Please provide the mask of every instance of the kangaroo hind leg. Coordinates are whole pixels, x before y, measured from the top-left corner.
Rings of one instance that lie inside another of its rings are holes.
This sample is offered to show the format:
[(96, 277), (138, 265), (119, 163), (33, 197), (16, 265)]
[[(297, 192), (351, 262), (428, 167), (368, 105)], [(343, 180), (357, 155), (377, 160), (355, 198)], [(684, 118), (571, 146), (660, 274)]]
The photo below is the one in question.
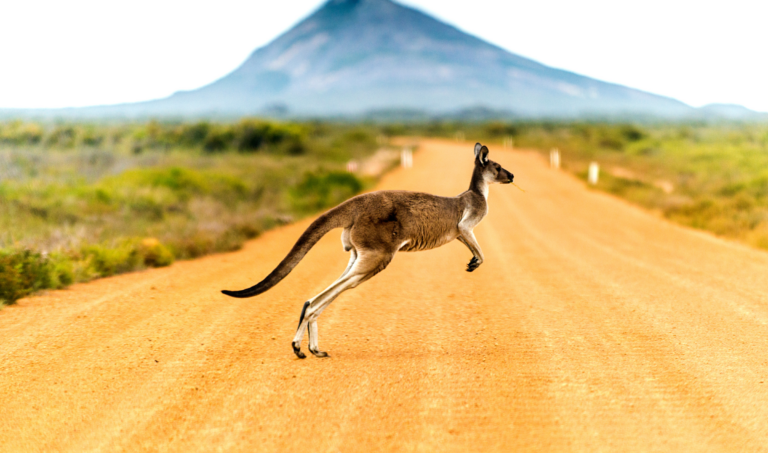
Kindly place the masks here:
[(300, 349), (301, 339), (303, 336), (303, 332), (306, 327), (305, 319), (306, 311), (310, 304), (310, 301), (307, 301), (303, 306), (300, 317), (299, 324), (298, 324), (296, 336), (292, 344), (294, 353), (296, 354), (298, 358), (303, 359), (307, 357)]
[(392, 258), (393, 254), (387, 254), (364, 252), (359, 254), (352, 266), (331, 286), (311, 300), (306, 313), (306, 318), (309, 336), (309, 351), (317, 357), (328, 357), (327, 353), (319, 350), (319, 336), (317, 321), (320, 315), (342, 292), (355, 287), (369, 279), (386, 267)]
[(349, 272), (355, 263), (357, 259), (357, 252), (355, 248), (351, 248), (350, 251), (350, 259), (347, 267), (340, 278), (342, 278), (346, 276)]
[(317, 355), (317, 325), (312, 326), (312, 321), (316, 321), (318, 314), (317, 308), (320, 301), (332, 296), (333, 298), (349, 286), (349, 281), (352, 277), (349, 267), (354, 268), (354, 264), (351, 264), (341, 277), (340, 277), (327, 288), (304, 304), (301, 315), (298, 328), (292, 344), (294, 352), (299, 358), (305, 358), (305, 356), (300, 350), (301, 342), (305, 331), (308, 330), (310, 338), (310, 351)]
[[(307, 309), (310, 305), (312, 301), (316, 299), (333, 287), (341, 282), (342, 279), (347, 275), (357, 259), (357, 253), (355, 249), (351, 247), (350, 252), (350, 259), (348, 265), (342, 275), (328, 288), (324, 292), (319, 294), (309, 301), (305, 302), (301, 312), (299, 323), (295, 337), (292, 343), (294, 352), (299, 358), (303, 358), (307, 357), (300, 351), (300, 346), (305, 330), (309, 330), (310, 327), (309, 320), (305, 317)], [(314, 326), (315, 331), (314, 336), (317, 337), (316, 326)]]

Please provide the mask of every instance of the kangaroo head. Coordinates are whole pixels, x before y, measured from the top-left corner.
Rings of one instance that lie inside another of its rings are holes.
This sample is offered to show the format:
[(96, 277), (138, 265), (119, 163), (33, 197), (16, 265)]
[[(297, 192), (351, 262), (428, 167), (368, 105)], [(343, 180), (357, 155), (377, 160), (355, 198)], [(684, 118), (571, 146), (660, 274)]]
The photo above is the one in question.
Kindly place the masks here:
[(507, 184), (512, 183), (514, 177), (512, 173), (505, 169), (504, 169), (497, 163), (488, 159), (489, 149), (485, 146), (477, 142), (474, 148), (475, 160), (475, 168), (481, 171), (484, 180), (488, 183), (500, 183)]

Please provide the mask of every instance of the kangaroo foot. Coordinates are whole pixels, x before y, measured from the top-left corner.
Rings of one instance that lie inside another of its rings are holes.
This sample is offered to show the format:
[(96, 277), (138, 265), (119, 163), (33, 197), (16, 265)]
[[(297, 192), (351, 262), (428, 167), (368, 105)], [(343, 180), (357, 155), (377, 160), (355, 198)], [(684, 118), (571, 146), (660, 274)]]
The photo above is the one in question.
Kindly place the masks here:
[(317, 357), (323, 358), (326, 357), (330, 357), (327, 352), (322, 351), (314, 350), (310, 348), (310, 352)]
[(467, 267), (466, 271), (468, 272), (472, 272), (473, 271), (479, 267), (481, 263), (479, 261), (476, 257), (473, 257), (468, 264)]
[(301, 359), (307, 358), (306, 357), (306, 356), (300, 349), (300, 344), (294, 343), (292, 343), (293, 350), (297, 357)]

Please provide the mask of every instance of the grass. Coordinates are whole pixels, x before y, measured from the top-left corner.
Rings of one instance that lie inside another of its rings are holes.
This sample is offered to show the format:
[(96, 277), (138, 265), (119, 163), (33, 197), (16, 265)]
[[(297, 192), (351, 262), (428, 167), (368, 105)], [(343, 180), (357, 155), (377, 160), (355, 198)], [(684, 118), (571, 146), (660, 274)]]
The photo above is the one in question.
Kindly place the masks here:
[[(597, 188), (617, 195), (660, 213), (671, 220), (695, 228), (705, 230), (761, 248), (768, 249), (768, 127), (759, 125), (685, 125), (646, 127), (626, 126), (596, 127), (574, 126), (554, 128), (529, 141), (522, 139), (520, 144), (547, 150), (552, 147), (560, 147), (567, 168), (586, 179), (586, 167), (590, 161), (598, 162), (603, 169)], [(548, 137), (564, 137), (556, 141)]]
[(74, 124), (0, 123), (0, 305), (9, 304), (40, 289), (62, 288), (70, 284), (144, 268), (165, 266), (177, 259), (193, 258), (211, 253), (238, 249), (245, 241), (270, 228), (333, 206), (370, 186), (374, 181), (346, 172), (346, 161), (364, 159), (376, 150), (378, 130), (371, 126), (319, 123), (271, 123), (251, 118), (229, 124), (200, 123)]

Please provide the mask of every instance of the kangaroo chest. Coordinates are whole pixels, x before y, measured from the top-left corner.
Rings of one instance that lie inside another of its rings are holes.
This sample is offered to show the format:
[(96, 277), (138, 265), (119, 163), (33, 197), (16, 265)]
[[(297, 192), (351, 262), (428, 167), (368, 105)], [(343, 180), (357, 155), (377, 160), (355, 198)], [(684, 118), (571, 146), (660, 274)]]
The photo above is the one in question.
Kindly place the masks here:
[(486, 203), (483, 207), (469, 207), (465, 209), (458, 226), (462, 230), (472, 230), (475, 226), (481, 222), (488, 212), (488, 207)]

